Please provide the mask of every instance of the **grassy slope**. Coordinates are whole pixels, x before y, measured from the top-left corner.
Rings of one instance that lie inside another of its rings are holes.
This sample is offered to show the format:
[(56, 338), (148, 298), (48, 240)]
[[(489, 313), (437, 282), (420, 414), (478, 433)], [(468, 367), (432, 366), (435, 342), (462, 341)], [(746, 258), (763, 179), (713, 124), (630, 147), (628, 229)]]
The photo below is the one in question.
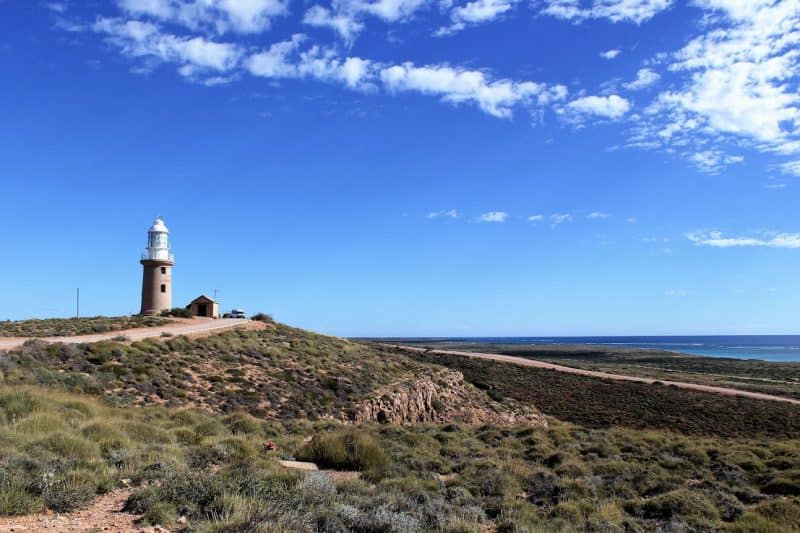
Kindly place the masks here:
[(35, 319), (20, 321), (0, 321), (0, 337), (36, 337), (73, 336), (145, 327), (153, 327), (167, 324), (169, 320), (158, 317), (126, 316), (122, 317), (101, 317), (58, 319)]
[[(743, 424), (734, 433), (740, 437), (684, 435), (659, 429), (599, 428), (554, 421), (549, 428), (434, 426), (346, 426), (330, 421), (297, 420), (289, 410), (271, 412), (287, 420), (263, 420), (238, 412), (216, 414), (173, 407), (112, 407), (120, 395), (108, 394), (124, 378), (145, 375), (133, 389), (157, 381), (166, 404), (177, 406), (193, 403), (181, 396), (181, 366), (225, 362), (223, 376), (260, 358), (269, 370), (270, 385), (261, 392), (290, 399), (310, 415), (344, 408), (358, 396), (350, 387), (369, 388), (396, 375), (429, 368), (400, 354), (278, 326), (262, 332), (232, 332), (194, 341), (174, 339), (130, 347), (105, 343), (69, 351), (30, 345), (16, 356), (17, 367), (6, 363), (6, 382), (0, 385), (0, 514), (28, 513), (44, 506), (62, 510), (83, 506), (92, 496), (130, 479), (138, 489), (128, 506), (144, 515), (144, 522), (168, 524), (183, 514), (198, 531), (399, 531), (430, 530), (455, 531), (577, 529), (648, 531), (659, 527), (753, 531), (789, 531), (800, 528), (800, 443), (776, 431), (770, 437)], [(278, 456), (311, 459), (336, 469), (363, 469), (362, 479), (333, 481), (326, 473), (305, 475), (281, 470), (275, 462)], [(496, 397), (502, 382), (510, 383), (506, 395), (533, 386), (527, 397), (544, 408), (548, 382), (518, 382), (507, 366), (483, 371), (483, 381), (502, 375), (494, 390)], [(256, 405), (229, 401), (232, 396), (212, 394), (207, 406), (217, 412)], [(628, 423), (635, 413), (620, 401), (613, 415)], [(664, 410), (666, 398), (644, 394), (652, 410)], [(94, 396), (43, 389), (31, 383), (48, 383), (52, 388), (85, 390)], [(263, 452), (261, 443), (268, 439), (277, 441), (278, 452)], [(609, 396), (626, 393), (616, 386), (603, 390)], [(593, 389), (584, 380), (564, 386)], [(143, 367), (129, 374), (124, 368), (138, 363)], [(322, 372), (330, 388), (313, 376)], [(309, 435), (316, 436), (311, 446), (302, 441)]]
[(665, 380), (681, 381), (729, 387), (752, 391), (800, 398), (800, 363), (703, 357), (655, 350), (588, 345), (532, 346), (490, 344), (426, 343), (421, 345), (460, 351), (470, 351), (501, 354), (547, 361), (572, 367)]
[(315, 334), (275, 323), (262, 331), (233, 330), (217, 335), (192, 340), (180, 337), (135, 342), (130, 345), (108, 341), (79, 346), (30, 342), (20, 350), (8, 354), (7, 358), (15, 368), (11, 377), (15, 382), (65, 387), (71, 390), (106, 396), (113, 403), (120, 405), (145, 405), (192, 406), (220, 412), (243, 410), (260, 417), (276, 419), (334, 417), (346, 418), (354, 402), (377, 388), (401, 377), (413, 376), (425, 371), (425, 365), (388, 350)]

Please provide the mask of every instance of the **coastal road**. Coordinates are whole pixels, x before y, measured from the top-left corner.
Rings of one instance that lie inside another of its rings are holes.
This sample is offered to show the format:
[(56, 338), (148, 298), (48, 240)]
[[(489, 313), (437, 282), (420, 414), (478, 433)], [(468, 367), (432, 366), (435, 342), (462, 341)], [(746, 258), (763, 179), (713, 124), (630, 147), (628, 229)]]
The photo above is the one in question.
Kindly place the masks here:
[(658, 382), (668, 386), (674, 386), (678, 388), (736, 396), (769, 401), (777, 401), (800, 405), (800, 400), (792, 398), (730, 388), (684, 382), (662, 380), (580, 369), (527, 358), (497, 354), (473, 352), (444, 350), (435, 349), (431, 350), (424, 348), (409, 346), (394, 346), (394, 347), (421, 353), (428, 351), (438, 354), (459, 356), (503, 362), (529, 367), (544, 369), (598, 378), (622, 381), (627, 381), (651, 384)]
[[(52, 343), (56, 342), (72, 344), (97, 342), (123, 336), (132, 342), (149, 338), (160, 337), (164, 332), (173, 335), (201, 336), (245, 325), (253, 324), (255, 322), (245, 319), (197, 319), (180, 320), (161, 326), (121, 330), (89, 335), (35, 338), (39, 340)], [(0, 338), (0, 351), (6, 351), (17, 348), (30, 338)]]

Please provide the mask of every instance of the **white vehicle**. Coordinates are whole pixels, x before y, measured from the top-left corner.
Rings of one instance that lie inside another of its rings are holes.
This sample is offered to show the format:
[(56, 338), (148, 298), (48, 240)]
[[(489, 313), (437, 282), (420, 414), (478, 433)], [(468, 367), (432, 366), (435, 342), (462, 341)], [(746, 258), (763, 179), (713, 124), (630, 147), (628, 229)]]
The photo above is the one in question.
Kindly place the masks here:
[(231, 318), (236, 318), (243, 319), (247, 318), (246, 314), (243, 310), (239, 309), (233, 309), (230, 314)]

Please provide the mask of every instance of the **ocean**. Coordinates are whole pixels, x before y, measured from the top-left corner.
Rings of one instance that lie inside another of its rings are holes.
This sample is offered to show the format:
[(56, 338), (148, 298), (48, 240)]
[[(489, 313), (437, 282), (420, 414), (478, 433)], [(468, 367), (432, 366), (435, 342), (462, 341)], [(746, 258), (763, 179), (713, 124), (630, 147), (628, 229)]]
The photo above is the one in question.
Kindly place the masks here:
[(522, 337), (436, 338), (435, 341), (449, 341), (500, 344), (540, 345), (545, 344), (585, 344), (649, 348), (712, 357), (723, 357), (741, 359), (757, 359), (778, 362), (800, 362), (800, 335), (738, 335), (736, 336), (640, 336), (618, 337)]

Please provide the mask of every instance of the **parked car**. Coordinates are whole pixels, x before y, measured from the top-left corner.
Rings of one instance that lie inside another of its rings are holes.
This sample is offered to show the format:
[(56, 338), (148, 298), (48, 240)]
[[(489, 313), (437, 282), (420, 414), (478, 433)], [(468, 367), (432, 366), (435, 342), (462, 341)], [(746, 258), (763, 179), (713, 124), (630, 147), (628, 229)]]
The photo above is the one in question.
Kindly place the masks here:
[(246, 317), (247, 319), (246, 314), (243, 310), (239, 309), (235, 309), (231, 311), (230, 316), (232, 318), (245, 319)]

